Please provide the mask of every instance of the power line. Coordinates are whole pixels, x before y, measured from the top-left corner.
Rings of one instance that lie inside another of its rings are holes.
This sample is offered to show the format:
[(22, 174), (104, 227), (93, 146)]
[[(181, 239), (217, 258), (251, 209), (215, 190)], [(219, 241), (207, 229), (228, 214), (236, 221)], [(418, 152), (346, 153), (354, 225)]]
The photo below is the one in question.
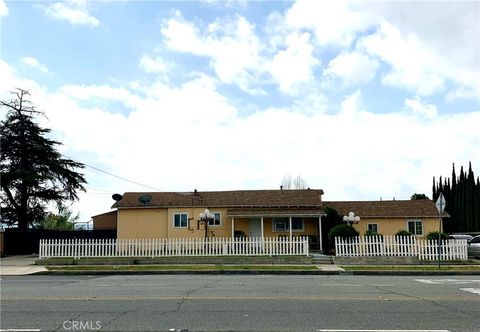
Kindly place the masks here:
[(128, 179), (111, 173), (103, 170), (97, 167), (81, 162), (75, 159), (65, 155), (62, 155), (67, 158), (75, 161), (81, 163), (86, 166), (97, 171), (111, 176), (122, 180), (128, 182), (141, 186), (158, 191), (163, 191), (163, 190), (147, 185)]

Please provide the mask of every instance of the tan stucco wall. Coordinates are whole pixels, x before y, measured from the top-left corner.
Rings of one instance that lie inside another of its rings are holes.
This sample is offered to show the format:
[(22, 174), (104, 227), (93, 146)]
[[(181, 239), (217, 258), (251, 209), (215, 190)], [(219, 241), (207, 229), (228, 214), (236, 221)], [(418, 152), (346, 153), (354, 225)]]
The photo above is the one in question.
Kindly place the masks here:
[[(168, 210), (168, 234), (170, 238), (201, 238), (205, 237), (205, 229), (203, 225), (198, 223), (199, 219), (199, 214), (203, 212), (206, 208), (172, 208)], [(221, 226), (208, 226), (208, 237), (231, 237), (231, 223), (230, 218), (227, 217), (227, 209), (223, 208), (209, 208), (211, 213), (221, 213)], [(175, 228), (173, 217), (174, 213), (187, 213), (189, 218), (189, 228)]]
[(384, 235), (395, 235), (398, 231), (403, 230), (408, 230), (407, 221), (414, 220), (421, 220), (423, 225), (423, 235), (418, 237), (423, 237), (432, 232), (437, 232), (439, 228), (439, 222), (437, 218), (362, 218), (358, 224), (353, 225), (356, 230), (362, 235), (367, 231), (367, 224), (377, 224), (378, 232)]
[(112, 212), (92, 217), (93, 221), (93, 229), (96, 230), (113, 230), (117, 229), (117, 211), (112, 211)]
[(117, 238), (122, 239), (139, 239), (162, 238), (168, 237), (167, 224), (167, 209), (118, 209), (117, 230)]
[[(140, 209), (120, 209), (118, 212), (118, 219), (117, 238), (136, 238), (140, 239), (155, 238), (201, 238), (205, 236), (205, 230), (203, 225), (197, 226), (199, 218), (199, 214), (205, 210), (204, 208), (179, 208), (151, 209), (144, 208)], [(230, 218), (227, 218), (227, 209), (211, 208), (210, 212), (221, 212), (221, 226), (208, 226), (208, 237), (231, 237), (231, 223)], [(178, 228), (174, 227), (174, 213), (188, 213), (189, 225), (185, 228)]]
[(249, 222), (250, 218), (234, 218), (234, 227), (236, 231), (243, 231), (246, 236), (248, 237), (249, 235)]
[[(198, 225), (199, 215), (205, 208), (179, 208), (151, 209), (143, 208), (141, 209), (122, 209), (118, 210), (117, 233), (117, 238), (130, 239), (171, 238), (201, 238), (205, 237), (205, 230), (203, 225)], [(223, 208), (209, 208), (210, 212), (219, 212), (221, 215), (221, 226), (208, 226), (208, 237), (231, 237), (232, 233), (232, 218), (227, 215), (227, 209)], [(304, 231), (296, 231), (292, 232), (294, 236), (313, 235), (318, 235), (318, 218), (304, 218)], [(283, 235), (288, 236), (290, 232), (274, 232), (272, 228), (272, 218), (265, 217), (264, 220), (264, 236), (271, 237), (275, 237)], [(174, 213), (188, 213), (189, 225), (185, 228), (178, 228), (174, 227)], [(250, 218), (235, 218), (234, 223), (235, 230), (242, 230), (248, 237), (249, 233), (249, 224)]]

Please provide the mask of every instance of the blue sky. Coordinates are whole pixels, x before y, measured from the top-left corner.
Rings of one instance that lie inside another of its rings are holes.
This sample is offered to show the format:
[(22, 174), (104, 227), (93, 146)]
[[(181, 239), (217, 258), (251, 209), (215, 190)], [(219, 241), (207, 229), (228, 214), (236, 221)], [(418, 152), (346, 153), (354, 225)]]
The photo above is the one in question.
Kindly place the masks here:
[[(33, 102), (46, 112), (49, 120), (39, 119), (63, 145), (62, 152), (80, 161), (120, 176), (167, 191), (250, 189), (277, 188), (284, 175), (301, 175), (311, 187), (325, 189), (325, 200), (372, 199), (408, 199), (413, 192), (431, 193), (431, 177), (450, 174), (451, 164), (466, 165), (471, 160), (475, 170), (480, 164), (480, 27), (480, 3), (449, 1), (372, 2), (314, 1), (86, 1), (0, 1), (1, 38), (0, 69), (0, 93), (3, 98), (15, 87), (30, 88)], [(83, 220), (109, 209), (112, 193), (147, 189), (87, 168), (88, 190), (74, 206)]]

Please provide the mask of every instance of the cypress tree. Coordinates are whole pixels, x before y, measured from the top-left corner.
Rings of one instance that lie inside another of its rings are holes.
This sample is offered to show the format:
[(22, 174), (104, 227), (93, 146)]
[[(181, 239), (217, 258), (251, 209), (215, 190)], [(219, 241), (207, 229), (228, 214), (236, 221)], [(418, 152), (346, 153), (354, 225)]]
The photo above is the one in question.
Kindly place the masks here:
[(450, 216), (449, 220), (445, 222), (445, 230), (449, 232), (476, 232), (480, 231), (480, 177), (475, 178), (471, 163), (470, 161), (467, 173), (461, 165), (459, 176), (456, 175), (455, 166), (453, 163), (452, 171), (452, 175), (451, 179), (443, 179), (440, 176), (437, 183), (433, 177), (432, 196), (434, 200), (438, 199), (439, 193), (442, 192), (445, 197), (447, 204), (445, 210)]

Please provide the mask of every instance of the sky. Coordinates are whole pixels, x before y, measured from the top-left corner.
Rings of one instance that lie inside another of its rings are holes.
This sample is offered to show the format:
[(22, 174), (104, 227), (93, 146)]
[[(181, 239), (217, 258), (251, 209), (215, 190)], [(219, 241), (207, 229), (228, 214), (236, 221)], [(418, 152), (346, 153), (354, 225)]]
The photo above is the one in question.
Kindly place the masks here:
[(431, 197), (432, 177), (451, 175), (452, 164), (467, 167), (470, 160), (477, 176), (480, 171), (480, 1), (439, 1), (235, 1), (0, 1), (0, 97), (5, 101), (15, 88), (29, 89), (33, 103), (47, 115), (36, 119), (42, 126), (52, 129), (51, 137), (61, 142), (60, 153), (88, 165), (83, 171), (88, 181), (87, 189), (71, 207), (85, 223), (94, 215), (109, 211), (113, 202), (111, 194), (129, 191), (165, 191), (277, 189), (285, 175), (304, 177), (309, 187), (324, 190), (323, 200), (352, 200), (409, 199), (413, 193), (424, 193)]

